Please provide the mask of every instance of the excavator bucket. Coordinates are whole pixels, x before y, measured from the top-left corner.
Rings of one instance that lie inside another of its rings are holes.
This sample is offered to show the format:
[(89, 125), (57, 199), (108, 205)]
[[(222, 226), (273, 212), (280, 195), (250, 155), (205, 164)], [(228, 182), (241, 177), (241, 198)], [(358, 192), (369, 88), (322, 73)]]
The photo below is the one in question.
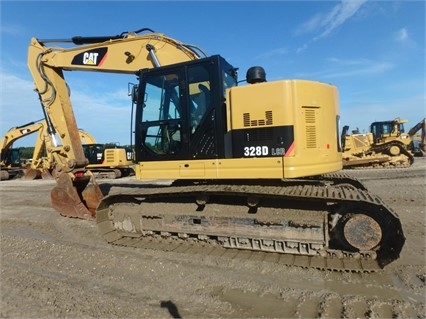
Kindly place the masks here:
[(51, 173), (48, 169), (43, 169), (41, 173), (41, 178), (44, 180), (50, 180), (54, 179), (54, 178)]
[(32, 180), (41, 178), (41, 171), (36, 169), (31, 168), (27, 168), (29, 169), (26, 169), (24, 175), (23, 174), (22, 179), (27, 180)]
[(91, 220), (95, 220), (95, 215), (96, 207), (103, 197), (102, 193), (92, 174), (87, 175), (80, 177), (72, 177), (71, 175), (64, 173), (57, 180), (57, 184), (51, 192), (51, 199), (52, 205), (62, 216)]

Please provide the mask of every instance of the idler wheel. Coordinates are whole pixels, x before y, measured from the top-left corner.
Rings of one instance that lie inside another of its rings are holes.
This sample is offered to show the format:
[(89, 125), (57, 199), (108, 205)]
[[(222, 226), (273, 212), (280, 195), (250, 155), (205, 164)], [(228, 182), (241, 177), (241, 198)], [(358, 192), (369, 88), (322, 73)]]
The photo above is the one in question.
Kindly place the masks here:
[(400, 154), (401, 152), (399, 147), (394, 145), (389, 148), (389, 152), (392, 156), (396, 156)]
[(379, 223), (369, 216), (364, 214), (350, 214), (346, 219), (343, 226), (343, 234), (347, 243), (351, 246), (357, 250), (362, 251), (366, 251), (371, 250), (379, 245), (382, 238), (382, 231)]

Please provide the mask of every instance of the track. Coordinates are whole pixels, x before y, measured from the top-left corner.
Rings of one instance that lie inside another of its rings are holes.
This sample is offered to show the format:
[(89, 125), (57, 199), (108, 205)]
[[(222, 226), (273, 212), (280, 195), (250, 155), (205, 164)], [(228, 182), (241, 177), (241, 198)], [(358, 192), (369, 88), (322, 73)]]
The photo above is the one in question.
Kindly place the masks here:
[[(323, 176), (321, 180), (290, 181), (274, 185), (226, 184), (214, 184), (183, 186), (154, 187), (141, 189), (131, 193), (107, 196), (100, 204), (97, 211), (98, 228), (106, 240), (112, 244), (135, 247), (158, 245), (160, 249), (173, 250), (186, 250), (189, 241), (192, 245), (191, 250), (205, 251), (207, 245), (247, 250), (266, 255), (287, 265), (344, 271), (369, 272), (379, 270), (399, 256), (404, 240), (399, 219), (379, 198), (370, 193), (357, 181), (342, 174)], [(339, 226), (339, 218), (348, 220), (345, 225), (354, 223), (352, 233), (347, 234), (350, 227), (345, 226), (344, 231), (348, 239), (342, 240), (343, 226)], [(348, 247), (348, 241), (367, 248), (354, 250)], [(362, 218), (353, 218), (353, 212), (363, 212)], [(376, 248), (370, 245), (369, 240), (381, 244)], [(377, 225), (382, 229), (378, 231), (380, 238), (375, 238)], [(364, 235), (359, 233), (359, 228), (366, 228)]]

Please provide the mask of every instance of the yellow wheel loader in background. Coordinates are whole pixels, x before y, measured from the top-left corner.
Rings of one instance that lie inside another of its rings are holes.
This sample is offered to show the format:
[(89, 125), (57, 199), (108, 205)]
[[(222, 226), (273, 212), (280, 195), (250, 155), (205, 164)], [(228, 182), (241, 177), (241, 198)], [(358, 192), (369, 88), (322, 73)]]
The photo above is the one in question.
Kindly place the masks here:
[[(237, 69), (219, 55), (207, 56), (199, 49), (146, 28), (113, 36), (77, 37), (70, 39), (32, 39), (28, 50), (28, 65), (45, 112), (61, 139), (62, 150), (56, 153), (55, 173), (57, 184), (51, 192), (52, 205), (61, 215), (97, 221), (99, 231), (109, 243), (139, 247), (146, 236), (205, 244), (213, 242), (224, 247), (289, 255), (289, 264), (328, 269), (359, 271), (375, 271), (398, 258), (405, 240), (398, 216), (378, 197), (371, 193), (359, 182), (342, 173), (342, 155), (340, 147), (338, 89), (333, 85), (307, 80), (289, 80), (267, 81), (263, 67), (251, 67), (246, 74), (247, 85), (238, 85)], [(139, 78), (132, 95), (136, 107), (134, 121), (135, 176), (139, 180), (156, 179), (174, 182), (169, 185), (142, 185), (133, 191), (113, 195), (104, 193), (90, 171), (83, 148), (78, 139), (78, 130), (64, 74), (68, 70), (126, 73)], [(61, 42), (76, 44), (68, 48), (46, 45)]]

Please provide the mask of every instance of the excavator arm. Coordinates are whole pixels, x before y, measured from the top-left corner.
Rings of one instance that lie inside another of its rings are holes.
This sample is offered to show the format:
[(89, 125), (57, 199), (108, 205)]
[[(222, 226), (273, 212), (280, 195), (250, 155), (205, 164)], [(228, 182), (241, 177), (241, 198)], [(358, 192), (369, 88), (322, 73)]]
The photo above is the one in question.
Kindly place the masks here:
[(426, 152), (426, 118), (424, 118), (420, 121), (414, 126), (409, 130), (408, 134), (411, 138), (420, 130), (421, 130), (421, 134), (419, 146), (421, 155), (424, 156), (425, 156)]
[(426, 118), (423, 119), (415, 125), (409, 130), (408, 135), (411, 136), (415, 135), (421, 128), (422, 130), (422, 135), (426, 129), (425, 130), (426, 124)]
[[(81, 144), (78, 128), (70, 98), (69, 90), (64, 77), (64, 71), (71, 70), (135, 74), (138, 70), (198, 59), (202, 50), (190, 45), (185, 44), (148, 29), (142, 29), (135, 32), (124, 33), (114, 36), (88, 37), (75, 37), (71, 39), (59, 39), (43, 40), (32, 38), (28, 51), (28, 66), (31, 74), (48, 123), (52, 125), (61, 142), (60, 151), (54, 152), (55, 168), (53, 174), (57, 181), (57, 186), (52, 190), (51, 197), (53, 207), (63, 215), (87, 219), (93, 219), (97, 205), (103, 196), (91, 172), (85, 169), (88, 163)], [(82, 45), (69, 48), (49, 47), (45, 44), (71, 42), (76, 45)], [(141, 35), (137, 34), (145, 31), (149, 32)]]
[[(51, 179), (52, 177), (51, 172), (54, 167), (54, 152), (61, 152), (61, 147), (57, 147), (55, 136), (49, 133), (48, 125), (45, 120), (41, 121), (42, 126), (38, 133), (35, 144), (31, 163), (30, 168), (27, 169), (24, 178), (27, 179), (34, 179), (40, 177), (40, 174), (43, 179)], [(95, 144), (96, 140), (91, 134), (81, 129), (80, 128), (79, 133), (82, 144)]]

